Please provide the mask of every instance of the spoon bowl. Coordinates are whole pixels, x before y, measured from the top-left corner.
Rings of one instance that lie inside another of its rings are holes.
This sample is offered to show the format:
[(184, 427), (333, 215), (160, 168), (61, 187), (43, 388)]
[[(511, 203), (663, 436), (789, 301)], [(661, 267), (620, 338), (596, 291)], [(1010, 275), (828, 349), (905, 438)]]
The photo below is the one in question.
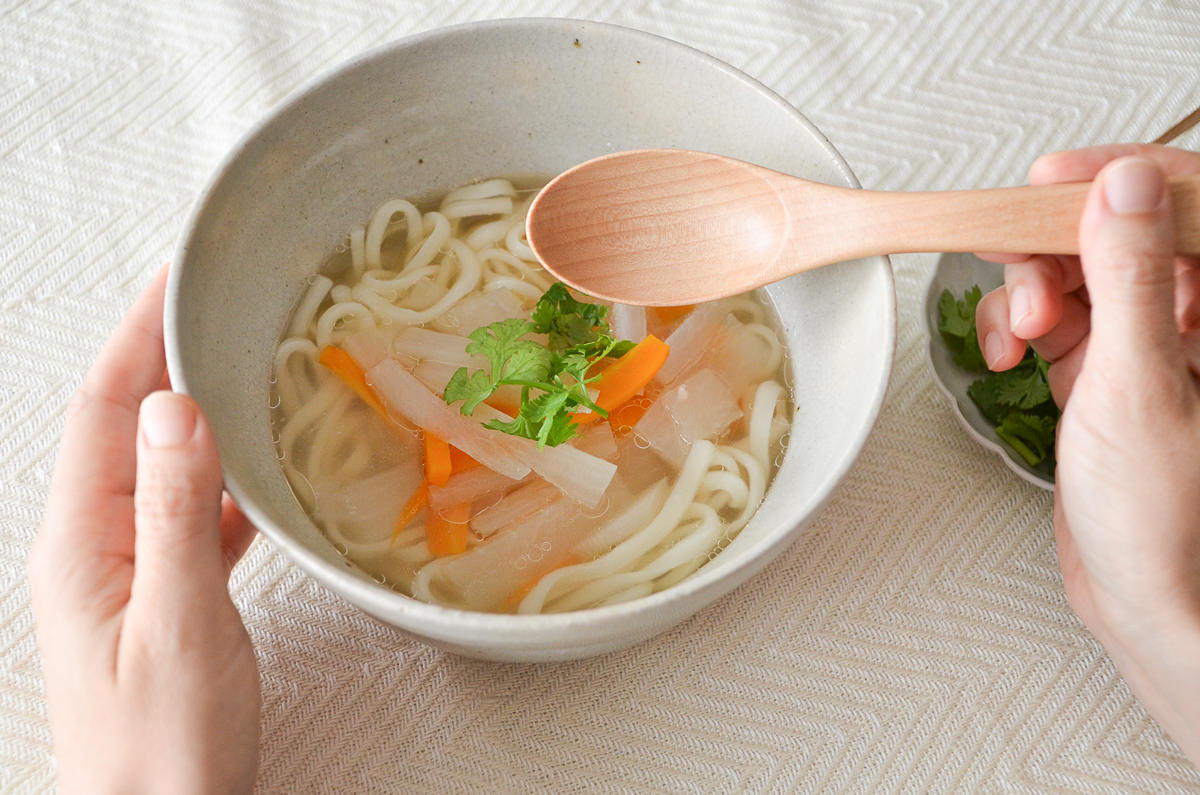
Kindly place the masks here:
[[(530, 245), (546, 268), (566, 284), (597, 297), (628, 304), (659, 306), (696, 303), (741, 293), (814, 268), (871, 255), (925, 251), (1078, 254), (1078, 225), (1089, 184), (1078, 183), (968, 191), (916, 192), (867, 191), (813, 182), (727, 157), (688, 150), (654, 149), (614, 153), (576, 166), (547, 184), (531, 205), (526, 226)], [(1181, 254), (1200, 254), (1200, 176), (1170, 181), (1176, 216), (1176, 249)]]

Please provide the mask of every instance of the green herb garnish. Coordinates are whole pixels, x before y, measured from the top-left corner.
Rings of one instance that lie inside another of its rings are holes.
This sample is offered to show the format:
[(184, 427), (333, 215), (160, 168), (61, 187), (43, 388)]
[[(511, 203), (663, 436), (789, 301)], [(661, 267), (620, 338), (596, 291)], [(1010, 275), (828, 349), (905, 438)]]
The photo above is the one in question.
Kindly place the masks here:
[[(556, 446), (574, 437), (577, 427), (571, 415), (586, 408), (607, 418), (607, 413), (592, 401), (586, 386), (599, 377), (586, 375), (591, 366), (605, 357), (619, 357), (634, 346), (634, 342), (614, 340), (606, 320), (608, 308), (576, 300), (561, 283), (555, 283), (542, 295), (533, 311), (531, 320), (507, 319), (473, 330), (466, 352), (487, 357), (489, 368), (469, 372), (465, 367), (457, 369), (442, 394), (447, 404), (462, 400), (461, 413), (468, 416), (502, 385), (522, 386), (520, 413), (511, 421), (490, 420), (483, 427), (538, 441), (539, 446)], [(546, 344), (526, 337), (532, 334), (546, 335)]]
[(959, 301), (946, 289), (938, 301), (938, 329), (952, 355), (953, 362), (969, 372), (986, 374), (968, 386), (968, 395), (987, 419), (995, 425), (997, 434), (1032, 467), (1047, 461), (1052, 474), (1055, 467), (1054, 446), (1057, 423), (1061, 412), (1053, 402), (1047, 379), (1049, 363), (1029, 348), (1021, 362), (1009, 371), (990, 373), (978, 344), (974, 311), (983, 294), (979, 286), (972, 286)]

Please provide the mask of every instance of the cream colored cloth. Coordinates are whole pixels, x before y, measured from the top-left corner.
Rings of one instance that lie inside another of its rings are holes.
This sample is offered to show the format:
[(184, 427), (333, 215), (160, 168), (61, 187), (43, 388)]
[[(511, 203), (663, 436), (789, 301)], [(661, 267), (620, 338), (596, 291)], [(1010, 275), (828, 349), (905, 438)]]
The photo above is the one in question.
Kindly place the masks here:
[[(259, 654), (263, 687), (263, 739), (259, 787), (263, 792), (498, 791), (1198, 791), (1200, 776), (1136, 702), (1102, 649), (1080, 626), (1063, 597), (1052, 541), (1049, 495), (1023, 483), (962, 433), (930, 380), (921, 307), (933, 256), (894, 257), (900, 306), (898, 353), (889, 396), (861, 459), (807, 534), (762, 575), (676, 630), (621, 654), (554, 666), (509, 666), (458, 659), (399, 636), (348, 608), (260, 540), (233, 577), (233, 589)], [(916, 189), (1017, 184), (1037, 152), (1099, 142), (1153, 138), (1200, 103), (1200, 7), (1192, 2), (971, 2), (967, 0), (794, 0), (604, 2), (535, 0), (304, 3), (299, 0), (69, 3), (9, 0), (0, 14), (0, 471), (0, 754), (4, 791), (41, 792), (53, 788), (54, 768), (23, 565), (43, 504), (66, 401), (107, 334), (154, 270), (170, 256), (187, 211), (218, 159), (251, 124), (305, 80), (368, 47), (445, 24), (499, 16), (577, 16), (615, 22), (672, 37), (731, 62), (784, 95), (824, 131), (869, 188)]]

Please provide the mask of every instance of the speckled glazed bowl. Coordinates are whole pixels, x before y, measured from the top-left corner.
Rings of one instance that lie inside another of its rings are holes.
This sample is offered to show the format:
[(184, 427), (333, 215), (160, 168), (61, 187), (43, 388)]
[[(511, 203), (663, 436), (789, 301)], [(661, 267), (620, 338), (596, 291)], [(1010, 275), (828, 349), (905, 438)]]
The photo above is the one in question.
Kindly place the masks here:
[(395, 593), (347, 565), (294, 500), (276, 459), (269, 420), (268, 381), (272, 354), (287, 316), (309, 277), (342, 239), (346, 229), (389, 197), (423, 195), (488, 175), (557, 173), (583, 160), (621, 149), (673, 147), (717, 152), (833, 184), (857, 185), (846, 163), (813, 125), (775, 94), (727, 65), (667, 38), (590, 22), (532, 19), (487, 22), (437, 30), (395, 42), (356, 58), (302, 88), (249, 133), (222, 163), (190, 216), (169, 282), (166, 315), (167, 352), (172, 382), (204, 406), (218, 441), (228, 489), (264, 534), (312, 576), (359, 609), (415, 637), (461, 654), (498, 660), (545, 661), (582, 657), (625, 647), (664, 631), (740, 585), (786, 548), (849, 469), (873, 425), (886, 388), (894, 349), (896, 304), (888, 260), (875, 257), (804, 274), (768, 289), (788, 339), (797, 416), (785, 458), (758, 514), (724, 552), (690, 578), (663, 592), (620, 605), (558, 615), (521, 616), (474, 613), (432, 606)]

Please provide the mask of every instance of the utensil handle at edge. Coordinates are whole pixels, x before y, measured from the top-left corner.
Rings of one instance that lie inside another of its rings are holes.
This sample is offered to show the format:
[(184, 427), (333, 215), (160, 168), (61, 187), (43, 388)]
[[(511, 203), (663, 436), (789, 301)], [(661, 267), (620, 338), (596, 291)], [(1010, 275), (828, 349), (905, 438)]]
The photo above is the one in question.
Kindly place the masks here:
[[(868, 191), (869, 224), (856, 230), (857, 239), (849, 242), (854, 257), (883, 253), (986, 251), (1005, 253), (1079, 254), (1079, 224), (1091, 182), (977, 190), (903, 193)], [(1172, 200), (1177, 255), (1200, 255), (1200, 176), (1184, 176), (1167, 181)]]

